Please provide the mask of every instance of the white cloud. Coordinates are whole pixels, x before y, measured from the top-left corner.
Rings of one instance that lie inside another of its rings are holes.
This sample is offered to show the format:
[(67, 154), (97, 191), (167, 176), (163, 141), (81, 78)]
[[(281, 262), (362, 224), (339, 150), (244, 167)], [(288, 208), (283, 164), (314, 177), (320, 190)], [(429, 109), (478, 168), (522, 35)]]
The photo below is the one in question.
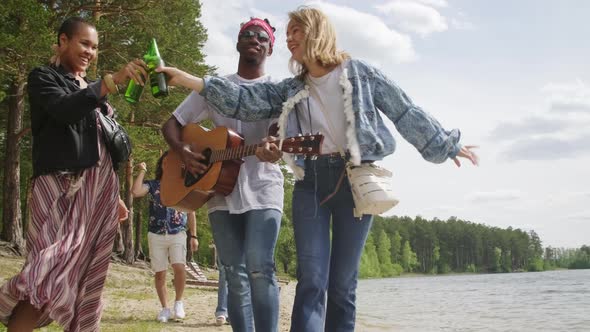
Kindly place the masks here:
[(547, 93), (551, 111), (565, 113), (590, 113), (590, 87), (583, 80), (578, 80), (568, 83), (552, 83), (548, 84), (542, 88), (543, 92)]
[(423, 1), (419, 2), (404, 0), (395, 0), (385, 4), (374, 7), (388, 16), (390, 24), (396, 26), (405, 31), (416, 33), (422, 36), (426, 36), (433, 33), (447, 30), (448, 26), (446, 18), (441, 15), (438, 10), (432, 7), (431, 1)]
[(435, 7), (447, 7), (448, 5), (447, 1), (445, 0), (415, 0), (418, 2)]
[(547, 100), (548, 108), (534, 115), (526, 115), (522, 119), (509, 122), (505, 121), (496, 126), (490, 133), (489, 138), (496, 142), (503, 143), (500, 159), (511, 161), (528, 160), (542, 161), (546, 160), (569, 159), (590, 154), (590, 93), (590, 88), (583, 82), (579, 80), (569, 83), (553, 83), (545, 85), (541, 90), (544, 94), (543, 98)]
[(585, 222), (590, 223), (590, 210), (581, 212), (577, 213), (574, 213), (566, 216), (566, 219), (571, 221), (578, 222)]
[(356, 58), (361, 58), (379, 65), (411, 61), (415, 59), (415, 52), (410, 37), (390, 28), (379, 17), (349, 7), (321, 2), (313, 1), (306, 4), (311, 5), (320, 9), (328, 15), (337, 32), (339, 47), (345, 51), (354, 51), (352, 56)]
[(218, 1), (206, 0), (202, 2), (202, 14), (201, 21), (207, 30), (208, 39), (204, 46), (203, 52), (206, 54), (206, 60), (207, 64), (215, 66), (219, 68), (221, 73), (229, 73), (237, 68), (235, 44), (236, 40), (234, 36), (239, 29), (239, 24), (249, 17), (248, 12), (244, 10), (244, 6), (242, 2), (226, 1)]
[(275, 34), (276, 39), (273, 54), (266, 60), (266, 72), (277, 78), (290, 76), (287, 67), (287, 63), (290, 55), (284, 44), (285, 29), (287, 16), (285, 12), (271, 13), (257, 9), (251, 1), (226, 1), (204, 0), (202, 4), (202, 15), (201, 20), (207, 31), (208, 39), (204, 46), (204, 52), (206, 56), (206, 63), (217, 67), (220, 75), (234, 73), (237, 69), (239, 55), (236, 49), (237, 35), (240, 24), (252, 17), (268, 18), (276, 29)]
[(457, 12), (454, 17), (449, 18), (450, 24), (451, 27), (456, 30), (474, 30), (476, 29), (476, 25), (474, 23), (470, 22), (466, 16), (466, 15), (461, 12)]
[(495, 203), (500, 203), (517, 201), (522, 199), (523, 195), (520, 191), (516, 190), (512, 190), (504, 189), (505, 190), (500, 190), (484, 192), (482, 191), (478, 192), (474, 192), (468, 195), (467, 195), (466, 199), (468, 202), (480, 204)]
[(584, 155), (590, 155), (590, 135), (585, 135), (573, 138), (559, 138), (553, 137), (531, 138), (527, 138), (516, 141), (508, 147), (501, 153), (500, 158), (508, 161), (531, 160), (550, 160), (575, 158)]
[(490, 134), (490, 138), (494, 140), (511, 140), (520, 137), (527, 137), (546, 134), (551, 134), (565, 130), (575, 124), (566, 119), (554, 117), (536, 116), (530, 116), (517, 122), (505, 122), (501, 123), (495, 128), (494, 128)]

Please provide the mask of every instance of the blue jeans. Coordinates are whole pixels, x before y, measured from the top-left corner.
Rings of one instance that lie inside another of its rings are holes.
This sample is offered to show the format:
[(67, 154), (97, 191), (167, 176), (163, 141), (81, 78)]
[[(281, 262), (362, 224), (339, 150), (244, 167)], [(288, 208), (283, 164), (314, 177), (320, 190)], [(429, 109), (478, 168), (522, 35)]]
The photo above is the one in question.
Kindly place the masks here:
[[(292, 315), (291, 332), (340, 331), (354, 331), (356, 309), (355, 305), (358, 269), (363, 248), (373, 220), (372, 216), (366, 215), (361, 219), (353, 217), (353, 202), (349, 184), (345, 176), (339, 189), (335, 192), (345, 164), (343, 158), (321, 156), (316, 160), (306, 160), (304, 179), (296, 182), (293, 194), (293, 223), (297, 254), (297, 275), (298, 281)], [(332, 194), (331, 198), (324, 203), (319, 203)]]
[(273, 209), (250, 210), (241, 214), (231, 214), (226, 211), (217, 211), (209, 214), (209, 218), (220, 261), (225, 269), (228, 286), (228, 311), (232, 328), (235, 332), (254, 331), (254, 325), (257, 331), (264, 332), (274, 332), (278, 330), (279, 305), (279, 292), (275, 274), (274, 252), (281, 221), (281, 212)]
[(218, 294), (218, 302), (215, 313), (215, 317), (223, 316), (228, 318), (227, 302), (228, 294), (228, 289), (226, 275), (225, 270), (218, 257), (217, 261), (217, 265), (219, 273)]

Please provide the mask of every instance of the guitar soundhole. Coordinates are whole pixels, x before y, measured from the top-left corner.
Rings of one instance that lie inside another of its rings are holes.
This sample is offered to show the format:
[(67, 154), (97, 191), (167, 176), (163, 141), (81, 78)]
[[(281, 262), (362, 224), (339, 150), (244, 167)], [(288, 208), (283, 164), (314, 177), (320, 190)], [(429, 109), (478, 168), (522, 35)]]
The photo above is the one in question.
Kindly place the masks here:
[[(209, 167), (208, 168), (204, 173), (194, 175), (189, 172), (185, 172), (184, 184), (186, 187), (190, 187), (196, 183), (203, 177), (208, 173)], [(201, 152), (205, 157), (205, 160), (202, 162), (207, 165), (210, 165), (210, 160), (212, 152), (210, 148), (207, 148)]]

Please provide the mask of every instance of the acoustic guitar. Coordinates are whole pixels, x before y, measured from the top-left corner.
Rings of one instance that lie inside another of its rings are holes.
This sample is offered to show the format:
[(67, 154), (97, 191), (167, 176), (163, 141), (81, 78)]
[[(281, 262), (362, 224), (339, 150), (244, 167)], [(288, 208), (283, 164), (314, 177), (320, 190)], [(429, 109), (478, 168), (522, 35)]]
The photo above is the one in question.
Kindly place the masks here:
[[(262, 146), (266, 143), (245, 145), (243, 137), (232, 130), (225, 127), (219, 127), (209, 130), (196, 124), (189, 124), (182, 128), (182, 140), (191, 146), (191, 150), (203, 154), (206, 159), (202, 162), (207, 165), (207, 170), (202, 174), (192, 174), (186, 170), (179, 154), (171, 150), (163, 160), (162, 165), (163, 172), (160, 185), (161, 189), (160, 194), (162, 204), (180, 211), (193, 211), (202, 206), (215, 194), (229, 195), (233, 190), (237, 180), (243, 157), (254, 155), (257, 148)], [(312, 156), (320, 154), (324, 136), (320, 134), (313, 135), (309, 134), (271, 142), (278, 145), (283, 152)]]

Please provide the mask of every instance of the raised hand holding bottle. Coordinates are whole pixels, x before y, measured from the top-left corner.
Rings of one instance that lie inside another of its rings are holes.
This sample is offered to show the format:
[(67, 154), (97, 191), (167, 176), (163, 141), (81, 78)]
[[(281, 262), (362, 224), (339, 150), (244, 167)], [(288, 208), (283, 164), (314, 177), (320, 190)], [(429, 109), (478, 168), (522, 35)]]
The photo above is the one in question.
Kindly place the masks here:
[[(158, 67), (165, 65), (161, 57), (155, 40), (153, 37), (147, 52), (143, 58), (147, 66), (151, 90), (153, 96), (158, 98), (163, 97), (168, 95), (168, 87), (165, 74), (162, 72), (159, 73), (154, 70)], [(134, 80), (130, 80), (125, 93), (125, 99), (131, 103), (137, 103), (142, 95), (145, 86), (139, 84)], [(147, 83), (147, 78), (143, 80)]]
[(157, 45), (156, 41), (153, 37), (148, 51), (144, 57), (144, 61), (145, 61), (148, 67), (148, 71), (150, 79), (150, 83), (152, 95), (157, 98), (164, 97), (168, 95), (168, 87), (165, 74), (162, 72), (156, 72), (155, 70), (157, 67), (164, 66), (164, 62), (161, 57)]

